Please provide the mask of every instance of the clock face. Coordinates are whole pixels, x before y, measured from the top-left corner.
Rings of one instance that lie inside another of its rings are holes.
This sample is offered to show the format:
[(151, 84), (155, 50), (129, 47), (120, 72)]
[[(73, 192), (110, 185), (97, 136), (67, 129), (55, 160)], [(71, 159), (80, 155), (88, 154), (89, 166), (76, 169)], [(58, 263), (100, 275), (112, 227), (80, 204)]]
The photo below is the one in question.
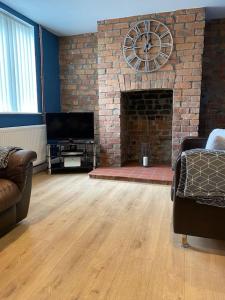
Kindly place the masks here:
[(145, 20), (136, 23), (128, 32), (124, 39), (123, 50), (123, 54), (126, 61), (130, 67), (134, 69), (138, 72), (152, 72), (157, 70), (165, 64), (168, 60), (172, 52), (173, 46), (173, 39), (170, 31), (167, 26), (160, 22), (156, 20)]

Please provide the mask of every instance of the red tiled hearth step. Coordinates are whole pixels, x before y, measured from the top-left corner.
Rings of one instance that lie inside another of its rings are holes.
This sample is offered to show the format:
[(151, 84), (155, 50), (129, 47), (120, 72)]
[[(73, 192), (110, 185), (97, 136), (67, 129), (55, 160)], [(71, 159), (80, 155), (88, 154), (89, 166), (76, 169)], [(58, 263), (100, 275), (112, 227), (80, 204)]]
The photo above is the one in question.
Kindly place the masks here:
[(112, 167), (108, 168), (98, 168), (90, 172), (89, 175), (90, 178), (120, 180), (151, 183), (165, 184), (170, 185), (172, 182), (173, 176), (173, 172), (170, 166), (159, 165), (157, 166), (147, 167), (147, 168), (139, 166)]

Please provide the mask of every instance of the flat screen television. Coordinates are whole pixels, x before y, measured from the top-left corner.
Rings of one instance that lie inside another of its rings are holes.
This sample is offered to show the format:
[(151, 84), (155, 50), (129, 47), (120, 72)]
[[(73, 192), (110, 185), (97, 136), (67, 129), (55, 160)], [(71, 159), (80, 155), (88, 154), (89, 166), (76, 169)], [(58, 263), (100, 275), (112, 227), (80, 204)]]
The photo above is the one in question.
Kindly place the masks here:
[(94, 112), (72, 112), (70, 113), (46, 113), (47, 137), (48, 141), (63, 140), (80, 140), (84, 141), (89, 140), (94, 140)]

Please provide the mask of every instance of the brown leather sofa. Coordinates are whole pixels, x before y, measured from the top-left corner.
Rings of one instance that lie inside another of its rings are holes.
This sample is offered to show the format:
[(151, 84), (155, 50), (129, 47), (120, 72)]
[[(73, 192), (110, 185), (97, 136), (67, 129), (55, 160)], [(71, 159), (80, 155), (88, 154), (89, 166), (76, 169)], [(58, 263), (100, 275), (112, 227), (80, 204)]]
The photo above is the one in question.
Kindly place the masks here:
[(36, 153), (32, 151), (20, 150), (10, 155), (8, 165), (5, 169), (0, 169), (0, 236), (1, 236), (10, 230), (15, 224), (19, 222), (27, 216), (30, 200), (31, 189), (32, 183), (32, 178), (33, 162), (37, 157)]
[[(224, 240), (225, 238), (225, 209), (213, 206), (199, 204), (193, 199), (181, 198), (176, 195), (177, 188), (179, 183), (181, 164), (180, 156), (178, 158), (175, 167), (175, 173), (173, 182), (172, 189), (171, 197), (173, 201), (173, 222), (174, 232), (176, 233), (185, 235), (182, 241), (184, 246), (188, 245), (186, 237), (188, 235), (209, 238), (221, 239)], [(185, 138), (181, 145), (181, 152), (187, 150), (197, 148), (205, 148), (206, 143), (207, 139), (194, 137)]]

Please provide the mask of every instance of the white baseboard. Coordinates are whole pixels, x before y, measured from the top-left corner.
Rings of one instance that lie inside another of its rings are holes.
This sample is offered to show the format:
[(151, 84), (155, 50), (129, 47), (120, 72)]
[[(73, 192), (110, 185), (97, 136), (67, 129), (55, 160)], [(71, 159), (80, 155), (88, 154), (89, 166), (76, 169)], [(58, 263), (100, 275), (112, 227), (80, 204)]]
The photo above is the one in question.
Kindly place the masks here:
[(47, 165), (46, 161), (45, 163), (41, 164), (38, 165), (33, 167), (33, 174), (36, 174), (41, 172), (45, 170), (47, 170), (48, 165)]

